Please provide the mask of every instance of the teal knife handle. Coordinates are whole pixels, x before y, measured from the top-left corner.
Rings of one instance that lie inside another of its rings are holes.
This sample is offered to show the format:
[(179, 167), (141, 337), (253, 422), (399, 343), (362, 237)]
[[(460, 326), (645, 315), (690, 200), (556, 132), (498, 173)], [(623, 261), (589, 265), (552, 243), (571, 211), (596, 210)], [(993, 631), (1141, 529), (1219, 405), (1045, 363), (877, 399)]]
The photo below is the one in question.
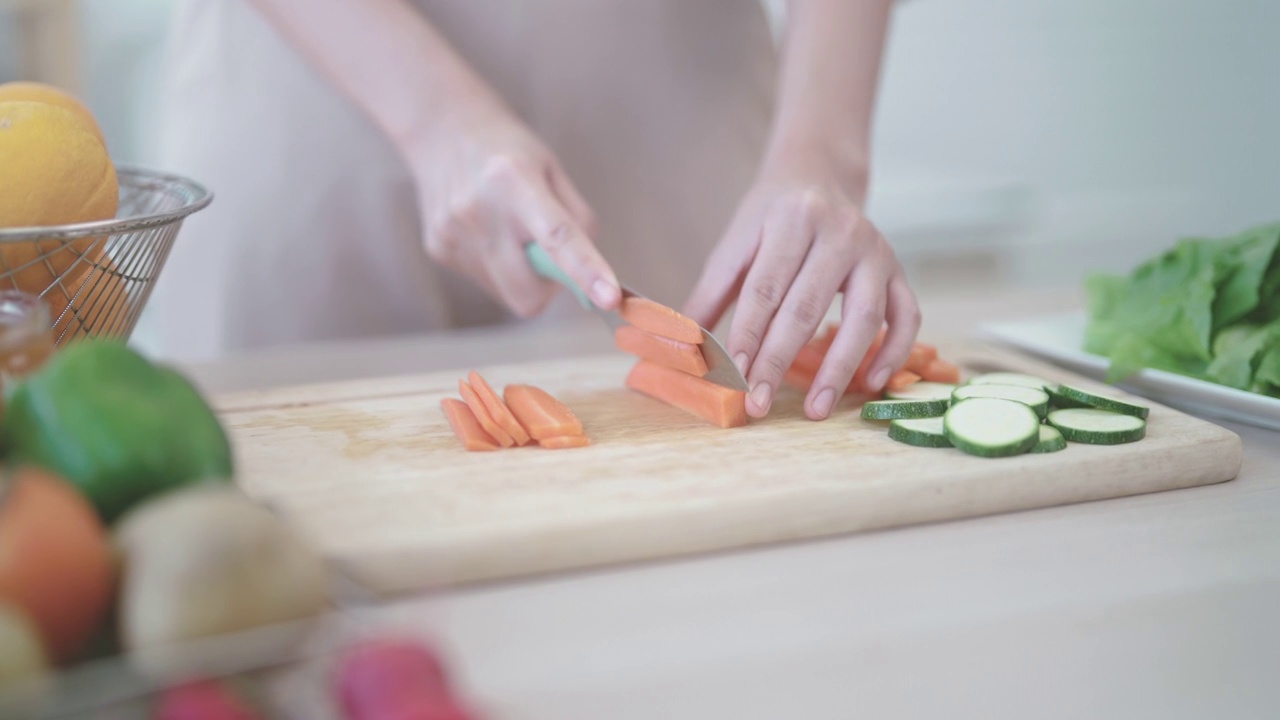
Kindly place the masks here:
[(525, 247), (525, 254), (534, 270), (539, 276), (558, 282), (568, 289), (586, 309), (593, 309), (594, 305), (588, 297), (564, 271), (555, 263), (541, 246), (536, 243), (527, 243)]

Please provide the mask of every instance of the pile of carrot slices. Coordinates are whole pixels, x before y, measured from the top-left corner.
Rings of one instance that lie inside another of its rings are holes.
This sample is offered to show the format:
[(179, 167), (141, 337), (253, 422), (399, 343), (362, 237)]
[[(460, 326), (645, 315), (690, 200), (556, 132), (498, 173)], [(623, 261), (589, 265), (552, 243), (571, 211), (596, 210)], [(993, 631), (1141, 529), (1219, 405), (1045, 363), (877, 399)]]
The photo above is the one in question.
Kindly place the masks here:
[(746, 424), (745, 393), (702, 379), (708, 368), (701, 349), (703, 338), (701, 329), (693, 320), (666, 306), (645, 298), (627, 297), (622, 304), (619, 315), (627, 322), (615, 330), (615, 345), (621, 350), (640, 359), (627, 375), (626, 384), (628, 388), (684, 411), (722, 428), (740, 427)]
[(551, 449), (577, 448), (589, 445), (589, 438), (585, 435), (582, 424), (569, 408), (544, 390), (530, 385), (507, 385), (500, 397), (482, 376), (473, 370), (467, 378), (458, 380), (461, 399), (447, 398), (441, 399), (441, 407), (456, 437), (467, 451), (489, 451), (532, 444)]
[[(960, 381), (960, 371), (956, 365), (940, 357), (935, 346), (919, 342), (915, 342), (907, 359), (890, 377), (884, 389), (891, 391), (901, 390), (917, 382), (924, 381), (955, 384)], [(803, 347), (785, 376), (784, 382), (805, 391), (810, 388), (822, 363), (834, 340), (839, 325), (830, 325), (820, 334)], [(871, 364), (880, 350), (887, 331), (883, 328), (872, 342), (844, 394), (875, 395), (866, 385)]]

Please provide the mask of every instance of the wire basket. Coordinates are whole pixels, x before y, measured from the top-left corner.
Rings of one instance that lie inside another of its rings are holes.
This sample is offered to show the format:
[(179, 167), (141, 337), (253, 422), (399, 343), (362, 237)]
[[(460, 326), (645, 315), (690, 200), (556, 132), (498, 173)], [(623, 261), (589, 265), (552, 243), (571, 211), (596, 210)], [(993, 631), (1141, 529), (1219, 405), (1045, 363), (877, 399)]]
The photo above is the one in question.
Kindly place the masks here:
[(183, 177), (136, 168), (118, 167), (117, 172), (120, 200), (116, 219), (71, 225), (0, 229), (0, 290), (19, 290), (40, 297), (48, 308), (55, 345), (79, 338), (104, 337), (129, 339), (185, 218), (209, 205), (213, 197), (207, 189)]

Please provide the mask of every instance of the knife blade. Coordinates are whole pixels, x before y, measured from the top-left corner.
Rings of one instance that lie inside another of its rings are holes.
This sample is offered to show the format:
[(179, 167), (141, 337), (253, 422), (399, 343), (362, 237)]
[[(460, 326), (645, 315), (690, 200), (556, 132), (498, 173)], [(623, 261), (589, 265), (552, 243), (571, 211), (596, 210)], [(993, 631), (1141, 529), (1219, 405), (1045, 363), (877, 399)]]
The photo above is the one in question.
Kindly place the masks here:
[[(583, 307), (596, 313), (613, 330), (626, 323), (619, 312), (600, 309), (573, 280), (559, 268), (541, 246), (534, 243), (525, 244), (525, 252), (531, 266), (538, 275), (559, 283), (569, 290)], [(736, 366), (721, 343), (705, 328), (699, 326), (703, 339), (701, 350), (709, 370), (701, 377), (710, 382), (744, 392), (748, 390), (747, 380)], [(619, 284), (624, 301), (628, 297), (647, 298), (629, 287)]]

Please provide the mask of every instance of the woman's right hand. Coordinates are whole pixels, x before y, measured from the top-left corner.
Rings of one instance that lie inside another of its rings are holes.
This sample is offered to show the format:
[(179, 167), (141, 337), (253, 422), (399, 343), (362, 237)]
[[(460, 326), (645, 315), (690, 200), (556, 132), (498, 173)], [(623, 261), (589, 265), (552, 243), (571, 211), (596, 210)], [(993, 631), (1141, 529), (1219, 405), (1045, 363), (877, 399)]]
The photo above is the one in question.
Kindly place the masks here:
[(466, 274), (520, 317), (530, 317), (542, 311), (560, 288), (535, 274), (525, 254), (524, 245), (536, 241), (556, 263), (600, 308), (615, 309), (621, 300), (617, 278), (592, 241), (596, 228), (595, 216), (550, 150), (522, 123), (502, 107), (487, 106), (437, 124), (428, 137), (415, 145), (408, 155), (418, 187), (427, 253), (437, 262)]

